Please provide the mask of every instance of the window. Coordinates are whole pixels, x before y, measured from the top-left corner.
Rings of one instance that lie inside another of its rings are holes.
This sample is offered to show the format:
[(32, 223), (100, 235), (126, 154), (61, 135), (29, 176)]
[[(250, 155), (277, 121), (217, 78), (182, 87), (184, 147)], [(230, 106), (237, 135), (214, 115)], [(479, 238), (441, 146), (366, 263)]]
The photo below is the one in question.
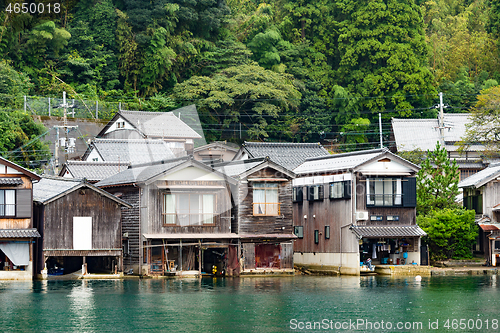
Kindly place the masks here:
[(293, 187), (292, 190), (292, 201), (295, 202), (302, 202), (303, 200), (303, 187)]
[(15, 194), (16, 190), (0, 190), (0, 216), (15, 216)]
[(210, 194), (180, 193), (165, 193), (163, 196), (163, 208), (162, 213), (164, 225), (176, 225), (183, 226), (196, 225), (198, 226), (212, 224), (215, 222), (215, 200), (214, 195)]
[(0, 191), (0, 216), (3, 217), (28, 218), (31, 218), (32, 206), (32, 198), (30, 189), (20, 189), (16, 190), (12, 189), (5, 189)]
[(278, 216), (280, 213), (280, 206), (278, 196), (278, 183), (254, 183), (253, 188), (253, 215), (272, 216)]
[(323, 185), (313, 185), (308, 187), (308, 200), (311, 201), (319, 200), (323, 200), (324, 190)]
[(401, 179), (389, 178), (370, 178), (366, 180), (367, 186), (367, 206), (402, 206), (402, 183)]
[(117, 128), (125, 128), (125, 122), (121, 121), (123, 122), (117, 122), (116, 125)]
[(298, 238), (302, 239), (303, 237), (303, 226), (295, 226), (294, 229), (294, 233)]
[(330, 199), (349, 199), (351, 196), (350, 191), (351, 193), (351, 181), (340, 181), (336, 182), (330, 183), (330, 191), (329, 195)]
[(314, 240), (315, 244), (318, 244), (319, 242), (319, 230), (315, 230), (314, 233)]
[(330, 239), (330, 226), (325, 226), (325, 239)]

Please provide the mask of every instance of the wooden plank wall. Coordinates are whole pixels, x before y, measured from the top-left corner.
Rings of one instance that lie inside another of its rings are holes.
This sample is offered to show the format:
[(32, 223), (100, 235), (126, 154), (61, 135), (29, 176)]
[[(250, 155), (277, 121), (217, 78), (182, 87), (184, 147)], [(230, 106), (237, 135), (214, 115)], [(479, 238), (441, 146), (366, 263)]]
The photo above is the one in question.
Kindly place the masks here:
[[(303, 226), (303, 238), (294, 240), (294, 252), (314, 252), (323, 253), (340, 252), (340, 248), (341, 234), (340, 236), (341, 227), (351, 222), (351, 199), (341, 199), (329, 200), (329, 185), (324, 183), (324, 199), (316, 201), (308, 201), (306, 194), (303, 201), (298, 203), (294, 203), (293, 213), (294, 219), (294, 226)], [(330, 226), (330, 239), (326, 239), (324, 234), (325, 226)], [(314, 236), (314, 230), (319, 230), (319, 243), (315, 245)], [(304, 195), (306, 192), (307, 186), (303, 187)]]
[(251, 269), (255, 269), (255, 243), (243, 243), (242, 245), (243, 249), (244, 267), (242, 267), (246, 270)]
[(122, 193), (121, 199), (132, 205), (132, 208), (122, 207), (121, 212), (122, 234), (127, 232), (129, 243), (129, 255), (123, 259), (124, 267), (127, 268), (131, 265), (135, 265), (139, 264), (140, 225), (139, 206), (139, 189), (132, 187), (119, 187), (117, 188), (107, 188), (107, 190), (114, 193), (118, 192)]
[(70, 193), (46, 205), (45, 209), (44, 224), (44, 239), (43, 241), (45, 249), (73, 249), (73, 217), (92, 217), (92, 245), (93, 249), (109, 249), (122, 247), (121, 240), (120, 205), (114, 201), (88, 188), (83, 188)]
[[(32, 223), (32, 218), (4, 218), (0, 220), (0, 229), (25, 229), (32, 228), (33, 224)], [(32, 189), (32, 183), (31, 178), (24, 175), (14, 174), (2, 174), (2, 179), (3, 177), (10, 178), (21, 178), (23, 182), (23, 185), (13, 186), (2, 186), (1, 189)]]
[[(281, 203), (279, 216), (253, 216), (253, 182), (241, 183), (238, 189), (238, 194), (240, 202), (238, 212), (238, 233), (243, 235), (248, 234), (289, 234), (293, 233), (293, 221), (292, 216), (293, 212), (292, 203), (292, 185), (290, 180), (285, 182), (278, 182), (279, 186), (279, 202)], [(267, 168), (248, 176), (248, 178), (288, 178), (274, 169)]]
[(185, 189), (178, 189), (172, 190), (172, 193), (186, 192), (210, 194), (215, 195), (216, 211), (218, 214), (213, 225), (190, 226), (164, 226), (162, 217), (163, 199), (163, 194), (170, 191), (167, 189), (159, 189), (156, 184), (152, 184), (146, 187), (144, 191), (148, 191), (148, 196), (143, 196), (143, 206), (148, 208), (147, 218), (148, 224), (144, 226), (143, 231), (147, 233), (160, 234), (175, 234), (198, 233), (208, 234), (217, 233), (230, 233), (231, 221), (231, 208), (230, 191), (228, 187), (225, 189), (192, 189), (192, 186), (227, 186), (224, 181), (189, 181), (184, 183)]
[(292, 269), (293, 267), (293, 243), (281, 243), (281, 268), (284, 269)]

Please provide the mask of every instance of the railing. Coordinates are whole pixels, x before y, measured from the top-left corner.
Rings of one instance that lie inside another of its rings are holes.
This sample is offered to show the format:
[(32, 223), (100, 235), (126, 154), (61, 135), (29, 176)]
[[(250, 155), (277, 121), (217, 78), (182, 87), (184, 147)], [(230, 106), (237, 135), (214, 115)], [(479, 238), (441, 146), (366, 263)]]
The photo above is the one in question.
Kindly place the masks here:
[(280, 215), (280, 203), (253, 203), (253, 215), (256, 216), (276, 216)]
[(402, 194), (368, 194), (367, 197), (367, 206), (378, 206), (383, 207), (402, 206)]
[(164, 226), (194, 226), (213, 225), (215, 222), (215, 214), (210, 214), (196, 213), (188, 214), (166, 213), (162, 213), (162, 217)]

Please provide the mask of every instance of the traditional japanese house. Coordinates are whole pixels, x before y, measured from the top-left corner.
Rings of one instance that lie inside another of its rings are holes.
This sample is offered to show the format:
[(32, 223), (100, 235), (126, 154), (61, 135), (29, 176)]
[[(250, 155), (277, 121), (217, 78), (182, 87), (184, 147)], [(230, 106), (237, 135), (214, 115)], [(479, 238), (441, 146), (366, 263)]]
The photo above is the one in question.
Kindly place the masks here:
[(231, 217), (231, 198), (230, 185), (236, 184), (235, 180), (196, 160), (191, 156), (181, 158), (132, 166), (125, 171), (97, 183), (99, 187), (121, 197), (133, 205), (133, 209), (124, 209), (122, 216), (122, 226), (124, 234), (124, 241), (128, 241), (129, 257), (124, 261), (125, 269), (141, 275), (191, 275), (210, 274), (216, 275), (238, 273), (238, 237), (232, 228)]
[(463, 205), (465, 208), (475, 210), (476, 216), (476, 223), (479, 227), (479, 232), (478, 241), (474, 250), (476, 253), (483, 254), (487, 263), (493, 266), (500, 266), (500, 169), (500, 163), (496, 163), (460, 182), (458, 187), (463, 189)]
[(0, 279), (21, 280), (32, 280), (34, 275), (35, 249), (34, 242), (41, 236), (33, 224), (32, 203), (32, 182), (40, 180), (39, 176), (20, 166), (1, 157), (0, 158)]
[(194, 146), (194, 140), (200, 140), (204, 142), (203, 136), (198, 133), (203, 133), (201, 128), (197, 128), (198, 132), (181, 119), (180, 116), (186, 114), (186, 121), (199, 126), (199, 121), (195, 105), (191, 105), (169, 112), (124, 111), (124, 110), (119, 111), (105, 126), (97, 136), (98, 138), (109, 139), (160, 139), (166, 142), (168, 146), (176, 154), (184, 152), (192, 154)]
[(43, 239), (38, 245), (38, 257), (37, 274), (52, 274), (56, 275), (78, 271), (84, 268), (83, 273), (114, 273), (121, 272), (123, 267), (123, 257), (128, 251), (126, 242), (122, 244), (121, 208), (132, 208), (130, 204), (82, 180), (57, 177), (43, 177), (38, 183), (34, 184), (33, 194), (34, 206), (34, 224), (39, 229)]
[[(392, 118), (392, 129), (391, 140), (395, 142), (393, 152), (400, 152), (418, 150), (425, 152), (428, 150), (433, 151), (437, 142), (447, 150), (449, 158), (456, 161), (459, 168), (460, 176), (461, 181), (487, 167), (493, 161), (485, 157), (483, 153), (485, 146), (483, 142), (478, 142), (462, 152), (459, 151), (459, 143), (465, 135), (467, 127), (470, 123), (470, 114), (466, 113), (444, 113), (434, 119), (412, 119), (404, 118), (400, 119)], [(498, 159), (498, 155), (494, 158)]]
[(285, 272), (293, 272), (293, 240), (297, 237), (293, 234), (292, 207), (292, 179), (296, 177), (294, 173), (267, 158), (257, 158), (220, 164), (213, 167), (217, 170), (239, 181), (231, 187), (233, 196), (232, 231), (238, 234), (241, 244), (242, 273), (259, 273), (276, 271)]
[(257, 158), (263, 158), (267, 157), (275, 163), (289, 170), (293, 170), (301, 164), (308, 158), (315, 157), (326, 156), (330, 155), (326, 149), (319, 143), (292, 143), (286, 142), (282, 143), (266, 142), (244, 142), (239, 150), (234, 157), (233, 160), (243, 160)]
[(294, 170), (298, 178), (293, 180), (293, 203), (294, 231), (298, 238), (294, 244), (294, 263), (298, 265), (319, 266), (332, 269), (344, 274), (360, 275), (360, 263), (369, 258), (376, 264), (420, 264), (420, 238), (426, 234), (416, 224), (416, 173), (419, 167), (384, 149), (375, 149), (308, 159)]

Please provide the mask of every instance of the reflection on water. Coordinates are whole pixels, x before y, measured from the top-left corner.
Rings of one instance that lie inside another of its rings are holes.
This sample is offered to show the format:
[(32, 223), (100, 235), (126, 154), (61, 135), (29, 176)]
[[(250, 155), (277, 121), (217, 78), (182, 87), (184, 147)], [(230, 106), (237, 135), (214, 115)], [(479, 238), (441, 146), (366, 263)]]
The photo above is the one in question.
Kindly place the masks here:
[[(71, 281), (0, 282), (0, 323), (3, 331), (70, 332), (149, 332), (153, 331), (204, 332), (276, 332), (291, 331), (290, 320), (309, 322), (327, 320), (333, 323), (354, 320), (395, 322), (402, 321), (421, 322), (428, 326), (429, 321), (439, 320), (441, 330), (447, 318), (482, 320), (491, 320), (497, 317), (500, 306), (500, 295), (497, 285), (497, 276), (435, 277), (415, 281), (414, 277), (398, 278), (369, 276), (365, 277), (321, 277), (297, 276), (280, 278), (274, 277), (181, 279), (170, 279)], [(360, 329), (352, 331), (367, 331)]]

